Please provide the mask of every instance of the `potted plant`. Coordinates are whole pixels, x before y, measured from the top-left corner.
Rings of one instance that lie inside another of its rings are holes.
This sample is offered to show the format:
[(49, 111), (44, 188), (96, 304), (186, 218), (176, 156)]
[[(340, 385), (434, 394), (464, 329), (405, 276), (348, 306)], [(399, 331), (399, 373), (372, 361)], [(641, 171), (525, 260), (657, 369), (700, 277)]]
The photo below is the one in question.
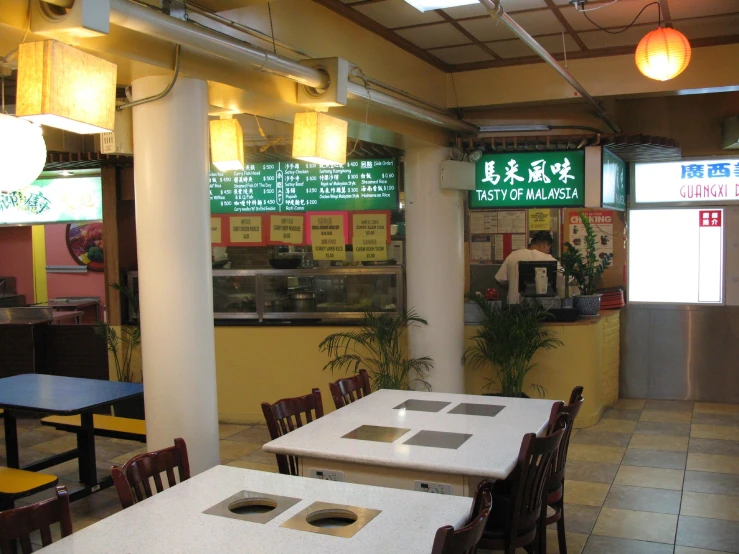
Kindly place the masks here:
[[(124, 325), (118, 330), (103, 321), (97, 321), (95, 328), (95, 333), (106, 341), (108, 351), (112, 354), (116, 372), (116, 377), (119, 382), (134, 382), (134, 376), (132, 365), (133, 354), (141, 343), (140, 327), (133, 325)], [(119, 402), (114, 405), (116, 416), (138, 419), (145, 419), (143, 398), (136, 398)], [(113, 282), (110, 287), (123, 294), (133, 307), (138, 314), (138, 299), (129, 287)]]
[(424, 378), (433, 366), (433, 361), (430, 357), (412, 358), (406, 357), (401, 346), (400, 339), (407, 328), (413, 325), (427, 325), (427, 321), (421, 318), (413, 310), (396, 315), (382, 313), (364, 312), (359, 329), (355, 331), (330, 334), (320, 343), (319, 349), (333, 358), (322, 369), (329, 369), (332, 373), (337, 370), (358, 373), (360, 368), (366, 369), (369, 374), (373, 390), (388, 389), (407, 390), (411, 384), (418, 384), (427, 390), (432, 390), (429, 384)]
[[(574, 296), (574, 305), (580, 315), (593, 316), (599, 314), (601, 295), (594, 292), (603, 273), (610, 265), (613, 254), (601, 254), (600, 259), (596, 252), (596, 236), (589, 219), (584, 213), (580, 211), (579, 215), (585, 232), (584, 243), (584, 253), (577, 251), (577, 259), (572, 274), (581, 293)], [(576, 249), (569, 243), (565, 243), (566, 251)]]
[[(463, 359), (473, 370), (489, 366), (493, 373), (493, 378), (487, 378), (486, 391), (494, 384), (500, 388), (499, 396), (514, 397), (528, 397), (524, 391), (524, 379), (535, 365), (531, 360), (537, 351), (553, 349), (564, 344), (550, 331), (542, 327), (542, 323), (551, 318), (551, 314), (544, 309), (539, 302), (531, 301), (503, 308), (489, 304), (485, 299), (478, 295), (468, 296), (478, 305), (484, 314), (484, 319), (472, 339), (472, 344), (466, 349)], [(547, 391), (540, 385), (533, 384), (529, 386), (543, 396)]]
[(569, 243), (565, 243), (565, 247), (560, 256), (557, 260), (561, 267), (561, 272), (563, 275), (565, 285), (564, 290), (564, 297), (562, 300), (562, 308), (573, 308), (573, 298), (570, 297), (570, 284), (577, 267), (583, 264), (582, 254)]

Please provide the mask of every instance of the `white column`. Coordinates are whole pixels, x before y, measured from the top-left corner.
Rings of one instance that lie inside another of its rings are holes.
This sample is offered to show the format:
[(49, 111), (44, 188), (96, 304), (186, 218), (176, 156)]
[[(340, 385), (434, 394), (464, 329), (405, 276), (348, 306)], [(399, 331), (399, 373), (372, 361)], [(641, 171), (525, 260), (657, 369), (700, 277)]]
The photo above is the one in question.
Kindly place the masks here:
[(463, 221), (464, 213), (462, 192), (455, 190), (442, 190), (439, 185), (440, 163), (449, 156), (447, 148), (420, 148), (407, 150), (405, 155), (406, 262), (408, 307), (416, 310), (420, 316), (428, 321), (428, 325), (409, 329), (409, 352), (412, 357), (431, 356), (436, 364), (427, 379), (434, 392), (464, 393), (464, 372), (461, 360), (464, 348), (464, 282)]
[[(212, 296), (208, 156), (207, 83), (201, 80), (180, 78), (171, 92), (162, 99), (133, 108), (136, 213), (142, 350), (148, 449), (152, 450), (173, 445), (174, 438), (181, 437), (186, 441), (192, 473), (198, 473), (220, 464)], [(166, 87), (171, 77), (146, 77), (132, 82), (133, 100), (157, 94)]]

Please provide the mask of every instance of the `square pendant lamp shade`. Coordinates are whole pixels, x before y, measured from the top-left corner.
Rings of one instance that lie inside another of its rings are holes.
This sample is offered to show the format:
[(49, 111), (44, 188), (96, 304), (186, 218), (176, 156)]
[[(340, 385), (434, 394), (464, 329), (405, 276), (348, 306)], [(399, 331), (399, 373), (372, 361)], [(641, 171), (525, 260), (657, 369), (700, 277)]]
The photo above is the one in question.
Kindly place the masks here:
[(114, 130), (117, 65), (109, 62), (57, 41), (47, 40), (20, 44), (18, 52), (18, 70), (16, 115), (35, 123), (81, 134), (110, 132)]
[(210, 137), (211, 159), (212, 163), (221, 171), (244, 170), (244, 155), (243, 132), (238, 120), (233, 119), (210, 120)]
[(322, 165), (341, 165), (346, 163), (346, 154), (348, 125), (346, 121), (332, 117), (324, 113), (314, 112), (296, 114), (294, 120), (293, 150), (292, 157), (298, 159)]
[(408, 3), (420, 11), (423, 12), (429, 11), (437, 9), (442, 9), (467, 5), (477, 4), (479, 0), (404, 0)]

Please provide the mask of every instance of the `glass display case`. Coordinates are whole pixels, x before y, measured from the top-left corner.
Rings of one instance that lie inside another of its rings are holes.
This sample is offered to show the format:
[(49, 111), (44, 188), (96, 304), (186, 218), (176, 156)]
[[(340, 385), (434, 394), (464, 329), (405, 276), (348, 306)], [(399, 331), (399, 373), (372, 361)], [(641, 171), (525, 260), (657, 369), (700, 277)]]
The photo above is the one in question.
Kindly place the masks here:
[[(214, 316), (216, 320), (345, 320), (360, 319), (364, 311), (383, 312), (397, 314), (403, 312), (405, 292), (402, 266), (381, 266), (375, 267), (359, 266), (284, 270), (268, 269), (232, 270), (213, 270), (213, 294)], [(137, 272), (128, 272), (129, 286), (134, 290), (138, 289)]]

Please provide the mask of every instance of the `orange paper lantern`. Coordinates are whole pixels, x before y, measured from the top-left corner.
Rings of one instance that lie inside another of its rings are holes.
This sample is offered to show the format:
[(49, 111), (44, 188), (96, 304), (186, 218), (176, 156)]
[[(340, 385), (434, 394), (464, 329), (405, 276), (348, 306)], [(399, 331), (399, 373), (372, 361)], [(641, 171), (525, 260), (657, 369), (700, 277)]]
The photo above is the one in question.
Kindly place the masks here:
[(690, 62), (691, 54), (691, 48), (688, 39), (680, 32), (671, 28), (658, 28), (644, 36), (638, 44), (635, 54), (635, 62), (641, 73), (650, 78), (662, 81), (670, 80), (683, 72)]

